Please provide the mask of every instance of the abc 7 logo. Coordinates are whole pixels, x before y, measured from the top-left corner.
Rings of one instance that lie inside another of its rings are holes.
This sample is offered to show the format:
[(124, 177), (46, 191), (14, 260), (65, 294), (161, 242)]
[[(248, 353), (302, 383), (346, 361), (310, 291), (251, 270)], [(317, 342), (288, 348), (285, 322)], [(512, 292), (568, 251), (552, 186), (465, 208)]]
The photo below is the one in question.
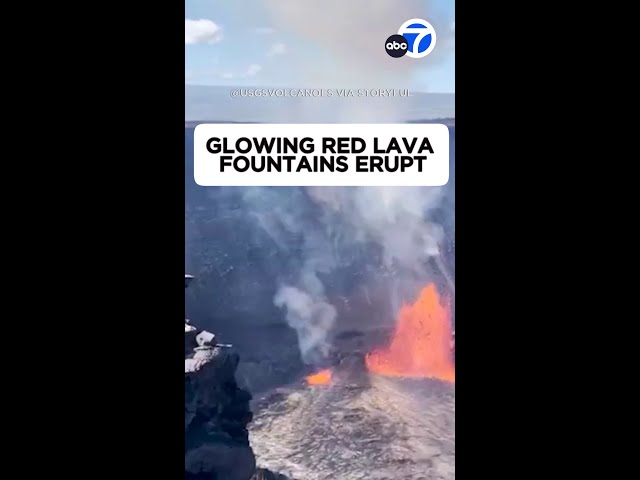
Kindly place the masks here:
[(405, 55), (411, 58), (422, 58), (428, 55), (434, 49), (436, 42), (436, 34), (434, 29), (431, 24), (421, 19), (411, 19), (404, 23), (399, 29), (398, 33), (390, 36), (385, 43), (385, 49), (388, 55), (394, 58), (399, 58)]

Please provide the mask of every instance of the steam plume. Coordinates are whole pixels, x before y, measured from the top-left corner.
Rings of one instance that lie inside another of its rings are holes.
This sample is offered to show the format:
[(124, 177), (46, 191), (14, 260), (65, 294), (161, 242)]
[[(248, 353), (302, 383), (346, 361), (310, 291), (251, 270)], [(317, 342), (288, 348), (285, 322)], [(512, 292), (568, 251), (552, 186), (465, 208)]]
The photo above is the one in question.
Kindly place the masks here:
[[(287, 322), (296, 329), (303, 358), (308, 363), (318, 362), (328, 354), (331, 331), (339, 319), (326, 291), (322, 278), (352, 260), (342, 255), (364, 245), (375, 245), (382, 253), (381, 262), (374, 258), (368, 260), (374, 268), (387, 270), (397, 286), (388, 294), (401, 296), (407, 288), (407, 278), (423, 283), (434, 272), (433, 265), (440, 269), (452, 287), (452, 281), (442, 262), (432, 262), (439, 254), (445, 231), (432, 214), (442, 206), (443, 188), (368, 188), (316, 187), (306, 189), (284, 188), (253, 188), (245, 190), (244, 201), (256, 220), (279, 247), (299, 256), (294, 275), (283, 279), (274, 299), (275, 305), (285, 310)], [(294, 37), (311, 48), (301, 52), (289, 51), (291, 63), (297, 66), (306, 86), (325, 88), (409, 88), (412, 74), (419, 68), (427, 69), (441, 60), (452, 45), (453, 31), (430, 1), (416, 0), (323, 0), (263, 0), (277, 30)], [(332, 102), (314, 99), (302, 99), (300, 109), (330, 108), (334, 122), (345, 123), (351, 122), (402, 121), (404, 115), (398, 98), (378, 99), (366, 102), (356, 99), (343, 98)], [(425, 18), (437, 31), (437, 44), (427, 63), (408, 58), (393, 59), (385, 53), (383, 42), (410, 18)], [(290, 112), (278, 121), (293, 123)], [(389, 298), (390, 303), (400, 302)]]
[[(299, 50), (292, 48), (288, 55), (288, 68), (296, 68), (290, 74), (298, 86), (318, 88), (391, 89), (410, 89), (415, 74), (427, 72), (447, 57), (454, 44), (450, 20), (438, 10), (433, 0), (322, 0), (262, 0), (278, 31), (292, 36), (304, 47)], [(374, 98), (343, 98), (331, 100), (305, 97), (299, 99), (298, 110), (308, 115), (294, 114), (306, 118), (313, 117), (326, 119), (329, 108), (335, 122), (348, 123), (399, 122), (406, 118), (407, 111), (411, 109), (410, 99), (382, 97)], [(398, 59), (392, 58), (385, 52), (384, 43), (389, 36), (396, 33), (403, 22), (413, 18), (423, 18), (432, 24), (437, 34), (437, 45), (426, 61), (403, 57)], [(287, 118), (277, 118), (279, 122), (292, 122), (291, 113), (286, 112)]]
[[(360, 88), (404, 88), (409, 84), (411, 72), (418, 67), (427, 68), (443, 58), (445, 49), (452, 44), (453, 33), (448, 22), (434, 6), (434, 1), (414, 0), (345, 0), (263, 0), (279, 30), (297, 36), (301, 40), (317, 48), (317, 55), (301, 57), (296, 61), (302, 72), (308, 75), (307, 79), (328, 86), (354, 86)], [(383, 47), (386, 39), (397, 31), (404, 21), (417, 17), (427, 19), (436, 28), (438, 45), (429, 58), (429, 63), (413, 61), (409, 58), (394, 59), (388, 56)]]
[[(336, 308), (329, 299), (322, 279), (347, 265), (354, 259), (340, 252), (349, 252), (361, 247), (374, 245), (381, 253), (380, 257), (367, 257), (368, 267), (389, 272), (389, 298), (384, 300), (396, 306), (427, 280), (431, 280), (434, 273), (429, 261), (438, 257), (444, 237), (444, 228), (429, 217), (440, 207), (444, 192), (442, 188), (346, 187), (311, 187), (305, 188), (247, 188), (243, 198), (251, 214), (279, 247), (297, 257), (290, 276), (283, 278), (274, 298), (274, 304), (285, 311), (288, 324), (297, 331), (301, 354), (306, 363), (317, 364), (326, 358), (330, 348), (332, 330), (339, 320)], [(445, 271), (444, 280), (450, 281)]]
[(305, 363), (310, 364), (320, 362), (329, 354), (329, 344), (327, 340), (327, 334), (334, 325), (337, 313), (335, 308), (326, 300), (321, 292), (314, 295), (299, 288), (289, 286), (285, 286), (279, 289), (274, 299), (275, 305), (281, 308), (286, 308), (286, 316), (288, 324), (297, 331), (302, 358)]

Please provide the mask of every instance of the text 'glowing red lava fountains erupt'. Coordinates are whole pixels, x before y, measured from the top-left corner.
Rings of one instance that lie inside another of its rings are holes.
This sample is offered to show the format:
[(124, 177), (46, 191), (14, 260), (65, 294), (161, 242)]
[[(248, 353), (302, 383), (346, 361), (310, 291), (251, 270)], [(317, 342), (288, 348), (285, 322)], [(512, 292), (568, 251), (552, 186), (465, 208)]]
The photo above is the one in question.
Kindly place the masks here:
[(455, 370), (451, 349), (452, 332), (450, 307), (441, 302), (435, 285), (430, 284), (423, 288), (414, 305), (404, 305), (399, 312), (393, 337), (389, 347), (370, 352), (366, 358), (367, 369), (371, 372), (385, 376), (420, 378), (434, 378), (453, 383), (455, 379)]
[(320, 385), (329, 384), (332, 378), (332, 374), (331, 370), (325, 369), (313, 374), (306, 377), (306, 380), (309, 385)]

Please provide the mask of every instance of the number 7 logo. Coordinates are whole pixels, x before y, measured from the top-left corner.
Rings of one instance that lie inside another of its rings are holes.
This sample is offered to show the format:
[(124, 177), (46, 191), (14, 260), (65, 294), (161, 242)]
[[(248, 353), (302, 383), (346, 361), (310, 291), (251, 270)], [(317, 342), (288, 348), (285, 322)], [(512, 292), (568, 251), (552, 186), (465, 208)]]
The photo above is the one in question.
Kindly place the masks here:
[(408, 44), (407, 56), (413, 58), (422, 58), (428, 55), (434, 48), (436, 44), (436, 32), (432, 25), (426, 21), (421, 19), (412, 19), (405, 22), (399, 29), (398, 34), (404, 36)]

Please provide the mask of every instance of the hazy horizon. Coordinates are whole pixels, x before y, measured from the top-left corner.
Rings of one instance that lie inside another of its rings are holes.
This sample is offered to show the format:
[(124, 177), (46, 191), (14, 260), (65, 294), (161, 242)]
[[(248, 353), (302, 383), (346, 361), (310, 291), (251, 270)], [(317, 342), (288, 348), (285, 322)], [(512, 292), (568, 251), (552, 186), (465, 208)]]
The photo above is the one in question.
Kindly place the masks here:
[(311, 90), (315, 88), (308, 87), (241, 86), (235, 87), (230, 86), (185, 84), (185, 121), (219, 120), (235, 122), (289, 122), (316, 123), (327, 122), (358, 123), (388, 123), (445, 118), (455, 118), (455, 93), (426, 93), (409, 90), (410, 97), (358, 97), (340, 97), (336, 95), (338, 88), (332, 88), (334, 95), (321, 97), (271, 96), (252, 97), (232, 96), (231, 91), (239, 89), (260, 89)]

